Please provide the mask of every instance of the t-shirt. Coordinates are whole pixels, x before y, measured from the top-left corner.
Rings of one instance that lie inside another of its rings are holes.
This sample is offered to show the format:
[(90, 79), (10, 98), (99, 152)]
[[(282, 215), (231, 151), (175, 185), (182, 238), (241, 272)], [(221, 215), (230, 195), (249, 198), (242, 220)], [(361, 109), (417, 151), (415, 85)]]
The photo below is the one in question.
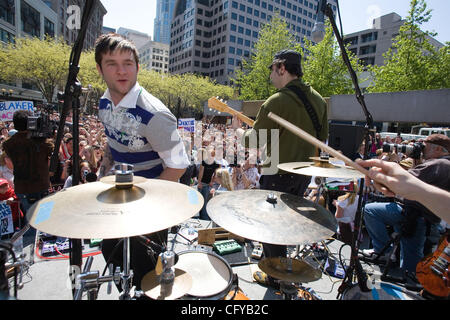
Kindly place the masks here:
[(215, 160), (213, 163), (209, 164), (207, 162), (203, 161), (202, 160), (202, 165), (204, 168), (203, 174), (201, 182), (207, 184), (209, 184), (216, 169), (220, 168), (220, 166)]
[(188, 167), (190, 163), (181, 138), (177, 129), (177, 121), (175, 117), (164, 104), (136, 83), (136, 84), (116, 106), (113, 103), (108, 89), (100, 101), (99, 110), (99, 117), (104, 126), (110, 150), (115, 163), (125, 163), (133, 165), (134, 175), (149, 178), (156, 178), (161, 174), (165, 167), (184, 169)]
[(341, 201), (337, 200), (337, 206), (341, 207), (343, 210), (343, 217), (339, 218), (337, 218), (337, 221), (345, 223), (350, 223), (352, 227), (352, 231), (354, 227), (354, 221), (356, 213), (358, 206), (358, 201), (359, 197), (357, 194), (354, 201), (351, 205), (350, 202), (350, 198)]

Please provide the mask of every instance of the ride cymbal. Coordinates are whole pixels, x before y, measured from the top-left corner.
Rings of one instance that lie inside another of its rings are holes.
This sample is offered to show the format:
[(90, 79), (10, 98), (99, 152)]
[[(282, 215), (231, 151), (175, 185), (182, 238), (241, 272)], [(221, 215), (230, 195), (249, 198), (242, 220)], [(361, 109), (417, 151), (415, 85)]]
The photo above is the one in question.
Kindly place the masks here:
[(57, 236), (79, 239), (106, 239), (130, 237), (156, 232), (178, 224), (190, 218), (200, 210), (204, 200), (200, 193), (194, 189), (182, 184), (158, 179), (147, 179), (138, 177), (127, 185), (111, 183), (110, 178), (96, 182), (78, 185), (65, 189), (40, 200), (31, 207), (26, 215), (31, 226), (40, 231)]
[(328, 177), (333, 178), (356, 179), (364, 178), (364, 175), (351, 167), (343, 165), (337, 164), (333, 164), (333, 159), (327, 160), (323, 160), (319, 158), (312, 157), (313, 162), (296, 162), (279, 164), (277, 167), (281, 170), (292, 173), (297, 174), (309, 176)]
[(230, 232), (248, 239), (265, 243), (281, 245), (297, 245), (322, 241), (334, 235), (337, 229), (337, 221), (333, 214), (321, 206), (304, 198), (290, 194), (265, 190), (241, 190), (226, 192), (213, 197), (207, 204), (207, 211), (210, 218), (217, 224)]
[(295, 259), (278, 257), (272, 257), (270, 258), (266, 258), (262, 260), (258, 263), (258, 267), (267, 274), (272, 277), (279, 280), (297, 283), (303, 283), (312, 282), (320, 279), (322, 275), (321, 271), (312, 267), (311, 265), (304, 261)]

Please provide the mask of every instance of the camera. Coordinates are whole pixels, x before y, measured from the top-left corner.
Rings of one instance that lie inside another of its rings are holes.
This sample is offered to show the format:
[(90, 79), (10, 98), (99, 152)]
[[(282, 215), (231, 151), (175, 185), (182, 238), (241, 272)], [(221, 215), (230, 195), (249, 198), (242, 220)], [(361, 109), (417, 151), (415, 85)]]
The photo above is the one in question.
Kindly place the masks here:
[(28, 116), (27, 123), (27, 129), (30, 134), (31, 138), (50, 138), (54, 136), (54, 132), (57, 128), (56, 122), (50, 119), (48, 115), (44, 114), (40, 114), (39, 116)]
[(383, 152), (392, 152), (394, 151), (403, 153), (410, 157), (414, 159), (420, 159), (422, 153), (424, 149), (424, 144), (419, 142), (420, 143), (415, 143), (412, 145), (396, 144), (392, 144), (384, 143), (383, 146)]

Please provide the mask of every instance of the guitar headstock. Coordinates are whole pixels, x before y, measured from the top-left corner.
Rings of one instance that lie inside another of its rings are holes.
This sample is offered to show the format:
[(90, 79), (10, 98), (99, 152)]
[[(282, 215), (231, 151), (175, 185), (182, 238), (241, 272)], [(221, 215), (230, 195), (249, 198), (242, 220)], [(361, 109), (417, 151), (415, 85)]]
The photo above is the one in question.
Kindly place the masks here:
[(218, 111), (223, 112), (229, 112), (230, 108), (223, 100), (218, 98), (219, 97), (210, 97), (212, 98), (208, 99), (208, 107), (209, 107)]

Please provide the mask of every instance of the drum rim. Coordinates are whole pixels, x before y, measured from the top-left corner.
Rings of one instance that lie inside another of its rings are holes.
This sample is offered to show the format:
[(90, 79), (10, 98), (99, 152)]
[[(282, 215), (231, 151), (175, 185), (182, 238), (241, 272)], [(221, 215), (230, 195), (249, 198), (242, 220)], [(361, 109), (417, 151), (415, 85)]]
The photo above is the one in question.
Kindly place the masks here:
[(205, 296), (196, 296), (187, 294), (179, 299), (196, 300), (219, 300), (225, 298), (229, 292), (232, 286), (233, 282), (233, 277), (234, 279), (232, 268), (228, 262), (222, 257), (214, 252), (201, 249), (197, 250), (185, 250), (176, 254), (179, 256), (183, 254), (193, 253), (197, 253), (208, 254), (216, 258), (223, 262), (229, 272), (230, 277), (227, 284), (226, 288), (217, 293), (211, 295)]

